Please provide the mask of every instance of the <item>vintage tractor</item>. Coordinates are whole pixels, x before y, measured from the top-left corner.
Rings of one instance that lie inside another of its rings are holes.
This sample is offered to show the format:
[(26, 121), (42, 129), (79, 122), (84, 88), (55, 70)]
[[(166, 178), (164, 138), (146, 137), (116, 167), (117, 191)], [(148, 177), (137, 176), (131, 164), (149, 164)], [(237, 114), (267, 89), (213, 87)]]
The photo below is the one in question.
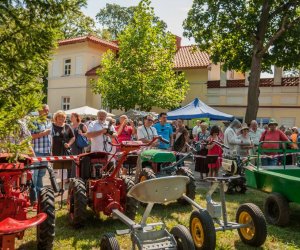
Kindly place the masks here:
[[(189, 167), (181, 166), (183, 164), (184, 160), (194, 155), (190, 153), (184, 156), (180, 160), (176, 162), (176, 156), (174, 152), (156, 149), (149, 149), (143, 151), (140, 156), (137, 166), (136, 171), (136, 183), (156, 178), (167, 176), (180, 175), (189, 177), (189, 181), (187, 184), (186, 191), (186, 195), (193, 200), (195, 198), (195, 194), (196, 186), (193, 172)], [(185, 200), (180, 198), (178, 201), (182, 203), (186, 204)]]
[(138, 203), (134, 198), (126, 196), (127, 192), (134, 186), (134, 182), (128, 177), (119, 177), (120, 170), (129, 153), (138, 150), (142, 147), (151, 145), (155, 140), (164, 140), (160, 137), (156, 137), (150, 143), (144, 144), (140, 141), (125, 141), (120, 144), (114, 144), (112, 145), (120, 147), (121, 154), (120, 155), (115, 168), (113, 162), (118, 153), (112, 155), (105, 152), (95, 152), (79, 155), (76, 164), (76, 178), (72, 178), (70, 181), (68, 193), (67, 203), (69, 214), (70, 223), (75, 227), (79, 227), (84, 225), (86, 217), (86, 210), (88, 205), (98, 216), (101, 211), (107, 216), (111, 215), (113, 209), (117, 209), (121, 212), (126, 214), (129, 218), (134, 219)]
[[(163, 222), (147, 223), (147, 220), (155, 203), (162, 204), (181, 198), (186, 191), (186, 186), (189, 181), (189, 178), (185, 176), (168, 176), (170, 177), (154, 178), (156, 179), (147, 180), (136, 185), (129, 191), (128, 196), (133, 197), (139, 201), (148, 204), (146, 208), (140, 223), (136, 223), (117, 209), (112, 209), (113, 216), (117, 218), (127, 225), (128, 229), (118, 230), (115, 232), (120, 235), (130, 234), (132, 243), (132, 249), (138, 249), (167, 250), (174, 249), (191, 250), (195, 249), (193, 240), (187, 228), (182, 225), (176, 225), (169, 232)], [(100, 246), (101, 250), (120, 250), (119, 244), (113, 233), (107, 233), (102, 236)]]
[[(41, 165), (34, 165), (32, 159), (25, 156), (20, 158), (17, 162), (11, 163), (8, 160), (11, 155), (5, 154), (0, 154), (0, 237), (0, 249), (15, 249), (15, 239), (22, 239), (24, 236), (25, 230), (32, 227), (37, 227), (37, 249), (52, 249), (55, 233), (54, 231), (55, 227), (54, 191), (58, 193), (58, 188), (53, 171), (50, 167)], [(41, 190), (39, 194), (37, 215), (33, 217), (29, 217), (30, 197), (30, 189), (32, 185), (32, 174), (31, 170), (39, 168), (47, 168), (49, 173), (50, 178), (53, 189), (46, 187)]]

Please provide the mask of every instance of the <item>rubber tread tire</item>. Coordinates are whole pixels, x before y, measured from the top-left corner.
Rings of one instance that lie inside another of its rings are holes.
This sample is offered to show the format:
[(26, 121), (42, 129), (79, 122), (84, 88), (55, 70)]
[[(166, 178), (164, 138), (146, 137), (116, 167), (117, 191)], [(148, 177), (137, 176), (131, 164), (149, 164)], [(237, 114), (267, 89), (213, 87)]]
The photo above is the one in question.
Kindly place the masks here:
[(47, 214), (47, 217), (45, 221), (38, 225), (37, 226), (37, 249), (40, 250), (50, 250), (53, 248), (53, 244), (55, 235), (55, 201), (54, 192), (51, 188), (47, 187), (40, 189), (38, 208), (38, 213), (43, 212)]
[[(141, 182), (141, 179), (144, 175), (146, 178), (146, 180), (155, 179), (156, 177), (155, 173), (154, 172), (151, 168), (146, 167), (142, 169), (140, 174), (139, 177), (139, 182)], [(139, 204), (143, 207), (146, 207), (147, 205), (147, 203), (140, 202)]]
[(101, 240), (100, 247), (101, 250), (120, 250), (119, 244), (114, 234), (112, 233), (106, 233), (102, 236)]
[[(130, 197), (126, 195), (125, 216), (126, 214), (130, 219), (134, 220), (135, 218), (138, 207), (138, 201), (132, 197)], [(135, 185), (134, 181), (127, 177), (124, 180), (126, 187), (126, 194), (128, 193), (131, 188)]]
[(191, 235), (193, 235), (192, 228), (192, 223), (193, 219), (198, 219), (202, 225), (202, 227), (204, 231), (204, 241), (202, 246), (200, 247), (195, 244), (195, 249), (198, 250), (214, 250), (216, 247), (216, 233), (213, 220), (207, 211), (207, 210), (200, 211), (196, 210), (194, 211), (193, 211), (190, 217), (189, 226)]
[[(194, 175), (192, 171), (192, 170), (187, 167), (181, 167), (177, 169), (176, 174), (176, 175), (180, 175), (189, 177), (189, 182), (186, 186), (186, 194), (190, 199), (194, 200), (195, 198), (196, 191), (196, 187)], [(184, 204), (188, 204), (190, 203), (185, 200), (186, 199), (180, 198), (178, 200), (179, 203)]]
[(87, 214), (87, 201), (88, 203), (87, 197), (85, 184), (83, 180), (75, 178), (71, 178), (70, 181), (69, 185), (68, 198), (68, 202), (70, 202), (69, 199), (71, 189), (74, 189), (73, 193), (74, 195), (73, 219), (71, 216), (71, 210), (70, 208), (68, 212), (69, 218), (69, 220), (71, 224), (74, 228), (79, 228), (83, 226), (84, 226), (86, 220)]
[[(289, 203), (285, 197), (279, 193), (272, 193), (265, 199), (264, 206), (264, 212), (266, 219), (269, 224), (280, 226), (284, 226), (288, 224), (289, 223), (290, 215)], [(270, 209), (272, 209), (272, 205), (277, 207), (278, 211), (274, 211), (278, 213), (275, 217), (270, 214)]]
[(255, 233), (252, 239), (251, 240), (245, 239), (241, 232), (241, 229), (238, 229), (238, 232), (241, 239), (245, 244), (255, 247), (258, 247), (264, 244), (265, 241), (267, 236), (267, 227), (265, 218), (263, 213), (260, 209), (259, 207), (252, 203), (247, 203), (240, 205), (237, 211), (236, 216), (236, 222), (239, 223), (239, 216), (242, 212), (246, 212), (251, 216), (255, 229)]
[(181, 225), (176, 225), (178, 226), (173, 227), (170, 232), (174, 237), (177, 243), (177, 249), (180, 250), (191, 250), (195, 249), (193, 240), (191, 235), (189, 231), (185, 226)]

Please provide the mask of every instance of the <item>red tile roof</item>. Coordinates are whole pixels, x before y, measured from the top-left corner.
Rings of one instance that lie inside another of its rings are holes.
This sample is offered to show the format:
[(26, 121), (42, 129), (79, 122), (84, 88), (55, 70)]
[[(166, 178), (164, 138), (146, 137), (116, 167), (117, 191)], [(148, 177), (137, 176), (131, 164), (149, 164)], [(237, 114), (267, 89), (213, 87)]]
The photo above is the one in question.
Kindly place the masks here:
[(103, 45), (104, 46), (114, 50), (118, 50), (118, 47), (116, 43), (108, 41), (105, 40), (92, 35), (88, 35), (88, 36), (79, 37), (62, 40), (58, 42), (59, 46), (68, 45), (70, 44), (81, 43), (89, 41), (94, 43)]
[(100, 68), (101, 68), (101, 65), (97, 65), (99, 66), (94, 67), (86, 72), (85, 76), (95, 76), (96, 75), (96, 71)]
[(175, 69), (186, 69), (201, 68), (205, 68), (210, 65), (210, 61), (208, 53), (202, 52), (195, 46), (191, 45), (189, 46), (184, 46), (180, 47), (176, 53), (175, 58)]

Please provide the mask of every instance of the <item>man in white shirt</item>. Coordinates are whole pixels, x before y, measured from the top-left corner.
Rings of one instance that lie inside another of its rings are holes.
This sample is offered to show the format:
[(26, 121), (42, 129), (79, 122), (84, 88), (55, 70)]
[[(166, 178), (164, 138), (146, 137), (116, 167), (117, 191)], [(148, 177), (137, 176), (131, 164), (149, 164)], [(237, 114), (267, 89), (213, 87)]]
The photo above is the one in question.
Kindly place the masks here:
[(257, 146), (259, 143), (261, 136), (263, 132), (263, 130), (259, 128), (258, 127), (257, 121), (256, 120), (252, 120), (250, 124), (250, 128), (249, 135), (255, 146)]
[(87, 138), (91, 139), (91, 152), (96, 152), (100, 151), (109, 152), (109, 153), (113, 151), (113, 147), (110, 143), (111, 141), (111, 137), (115, 137), (116, 136), (116, 132), (114, 126), (106, 120), (107, 116), (107, 112), (104, 110), (99, 110), (97, 114), (97, 120), (91, 122), (88, 127), (87, 134), (86, 133)]
[(239, 120), (236, 119), (232, 121), (232, 122), (229, 126), (225, 131), (224, 136), (224, 143), (229, 149), (224, 148), (224, 154), (231, 155), (236, 154), (237, 150), (236, 146), (242, 144), (241, 139), (240, 141), (237, 137), (236, 130), (238, 130), (241, 126), (241, 124)]
[(138, 140), (139, 140), (145, 143), (149, 143), (155, 136), (158, 136), (157, 131), (152, 125), (153, 125), (154, 120), (152, 116), (150, 115), (146, 115), (148, 116), (144, 117), (144, 123), (142, 126), (138, 127), (137, 132), (137, 136)]
[(200, 120), (197, 120), (196, 122), (196, 126), (194, 126), (194, 128), (192, 130), (193, 139), (196, 139), (197, 136), (200, 131), (201, 131), (200, 124), (201, 123)]

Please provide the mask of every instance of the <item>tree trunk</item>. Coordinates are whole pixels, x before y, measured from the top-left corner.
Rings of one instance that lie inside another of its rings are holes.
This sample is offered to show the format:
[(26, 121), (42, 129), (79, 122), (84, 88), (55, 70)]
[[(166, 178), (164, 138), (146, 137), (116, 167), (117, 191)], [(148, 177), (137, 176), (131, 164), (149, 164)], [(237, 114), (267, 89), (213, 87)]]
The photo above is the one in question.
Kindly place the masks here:
[(262, 58), (256, 55), (258, 54), (254, 53), (253, 53), (251, 65), (251, 69), (249, 82), (248, 93), (247, 107), (246, 111), (245, 122), (249, 125), (251, 121), (256, 119), (259, 106), (259, 101), (260, 89), (259, 91), (260, 78), (261, 68)]

